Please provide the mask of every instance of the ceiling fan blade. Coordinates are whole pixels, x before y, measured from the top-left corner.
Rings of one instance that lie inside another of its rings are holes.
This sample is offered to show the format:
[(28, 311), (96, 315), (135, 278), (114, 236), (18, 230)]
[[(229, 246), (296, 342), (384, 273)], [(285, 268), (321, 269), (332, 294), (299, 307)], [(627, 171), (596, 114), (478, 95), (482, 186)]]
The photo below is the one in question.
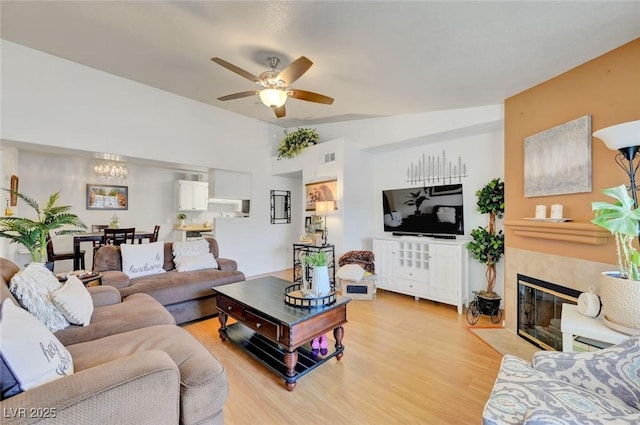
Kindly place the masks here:
[(260, 85), (260, 79), (254, 75), (245, 70), (234, 65), (218, 57), (213, 57), (215, 58), (211, 58), (212, 61), (243, 77)]
[(291, 89), (287, 91), (289, 96), (295, 98), (299, 100), (303, 100), (317, 103), (321, 103), (330, 105), (334, 102), (334, 98), (320, 94), (308, 91), (296, 89)]
[(227, 95), (225, 96), (219, 97), (218, 100), (223, 101), (231, 100), (236, 99), (242, 98), (254, 95), (256, 95), (260, 92), (257, 90), (248, 90), (250, 91), (245, 91)]
[(314, 63), (304, 56), (297, 59), (280, 72), (277, 77), (277, 80), (282, 80), (285, 84), (285, 86), (289, 86), (294, 82), (308, 70)]
[(281, 118), (286, 116), (286, 112), (285, 105), (283, 105), (279, 107), (273, 106), (271, 106), (277, 118)]

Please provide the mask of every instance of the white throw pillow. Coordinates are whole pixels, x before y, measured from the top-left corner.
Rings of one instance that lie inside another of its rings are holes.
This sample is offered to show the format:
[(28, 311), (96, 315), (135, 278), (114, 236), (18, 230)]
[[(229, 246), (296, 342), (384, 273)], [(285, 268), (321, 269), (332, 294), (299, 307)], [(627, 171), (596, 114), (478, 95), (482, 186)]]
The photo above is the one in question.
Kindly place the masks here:
[(12, 277), (10, 285), (10, 290), (21, 305), (37, 319), (43, 323), (52, 333), (70, 326), (69, 323), (64, 316), (53, 303), (50, 297), (51, 293), (60, 288), (62, 284), (58, 280), (42, 263), (31, 263), (25, 269), (20, 271)]
[(360, 282), (364, 276), (366, 272), (364, 268), (357, 264), (346, 264), (339, 268), (336, 274), (339, 279), (349, 280), (351, 281)]
[(437, 210), (436, 215), (439, 222), (450, 223), (455, 224), (456, 222), (456, 211), (454, 207), (441, 207)]
[(54, 380), (73, 374), (74, 370), (71, 354), (49, 330), (39, 321), (29, 313), (14, 305), (10, 299), (6, 299), (2, 304), (2, 317), (0, 321), (0, 337), (2, 368), (2, 398), (6, 398)]
[(94, 307), (92, 297), (87, 289), (77, 276), (71, 275), (61, 288), (51, 294), (52, 301), (70, 323), (85, 326), (89, 326)]
[(197, 255), (206, 254), (210, 252), (209, 242), (204, 239), (199, 239), (195, 240), (182, 242), (174, 242), (172, 248), (174, 258), (180, 257), (193, 256)]
[(120, 245), (122, 260), (122, 271), (131, 278), (139, 277), (154, 274), (164, 273), (163, 265), (164, 263), (164, 241), (158, 241), (153, 243), (141, 244), (124, 244)]
[(218, 268), (218, 264), (214, 257), (211, 253), (197, 255), (178, 257), (174, 259), (174, 262), (179, 273), (180, 272), (184, 272), (196, 270), (207, 269), (214, 269)]

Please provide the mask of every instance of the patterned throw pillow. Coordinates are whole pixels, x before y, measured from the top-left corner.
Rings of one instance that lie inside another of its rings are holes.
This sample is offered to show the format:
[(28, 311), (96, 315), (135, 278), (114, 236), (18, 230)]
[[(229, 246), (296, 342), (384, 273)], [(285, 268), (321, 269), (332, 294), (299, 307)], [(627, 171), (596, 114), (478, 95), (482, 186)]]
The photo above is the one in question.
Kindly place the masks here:
[(24, 269), (13, 276), (9, 288), (20, 304), (37, 319), (45, 325), (52, 333), (70, 326), (69, 323), (64, 316), (53, 303), (50, 297), (51, 293), (60, 288), (62, 284), (58, 280), (42, 263), (31, 263)]
[(2, 315), (0, 322), (0, 343), (2, 350), (0, 354), (1, 380), (1, 400), (51, 381), (73, 374), (74, 370), (71, 354), (49, 330), (39, 321), (30, 314), (17, 306), (9, 299), (5, 299), (1, 307)]

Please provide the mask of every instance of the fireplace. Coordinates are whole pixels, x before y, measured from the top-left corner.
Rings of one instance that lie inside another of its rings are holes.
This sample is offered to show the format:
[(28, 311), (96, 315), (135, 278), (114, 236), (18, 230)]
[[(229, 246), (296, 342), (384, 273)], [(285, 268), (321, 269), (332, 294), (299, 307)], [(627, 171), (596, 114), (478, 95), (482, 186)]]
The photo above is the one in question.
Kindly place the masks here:
[(578, 291), (517, 273), (518, 289), (518, 311), (517, 330), (520, 337), (545, 350), (551, 350), (562, 351), (561, 315), (563, 303), (577, 304), (577, 299), (581, 291)]

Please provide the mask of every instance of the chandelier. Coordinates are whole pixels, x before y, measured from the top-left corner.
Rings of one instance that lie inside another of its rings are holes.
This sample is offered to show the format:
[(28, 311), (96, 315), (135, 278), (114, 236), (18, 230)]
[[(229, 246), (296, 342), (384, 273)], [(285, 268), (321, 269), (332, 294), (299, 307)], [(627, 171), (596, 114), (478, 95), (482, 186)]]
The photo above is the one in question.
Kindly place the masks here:
[(94, 171), (97, 176), (105, 178), (126, 178), (128, 174), (128, 170), (126, 164), (121, 162), (106, 161), (102, 161), (94, 164)]

